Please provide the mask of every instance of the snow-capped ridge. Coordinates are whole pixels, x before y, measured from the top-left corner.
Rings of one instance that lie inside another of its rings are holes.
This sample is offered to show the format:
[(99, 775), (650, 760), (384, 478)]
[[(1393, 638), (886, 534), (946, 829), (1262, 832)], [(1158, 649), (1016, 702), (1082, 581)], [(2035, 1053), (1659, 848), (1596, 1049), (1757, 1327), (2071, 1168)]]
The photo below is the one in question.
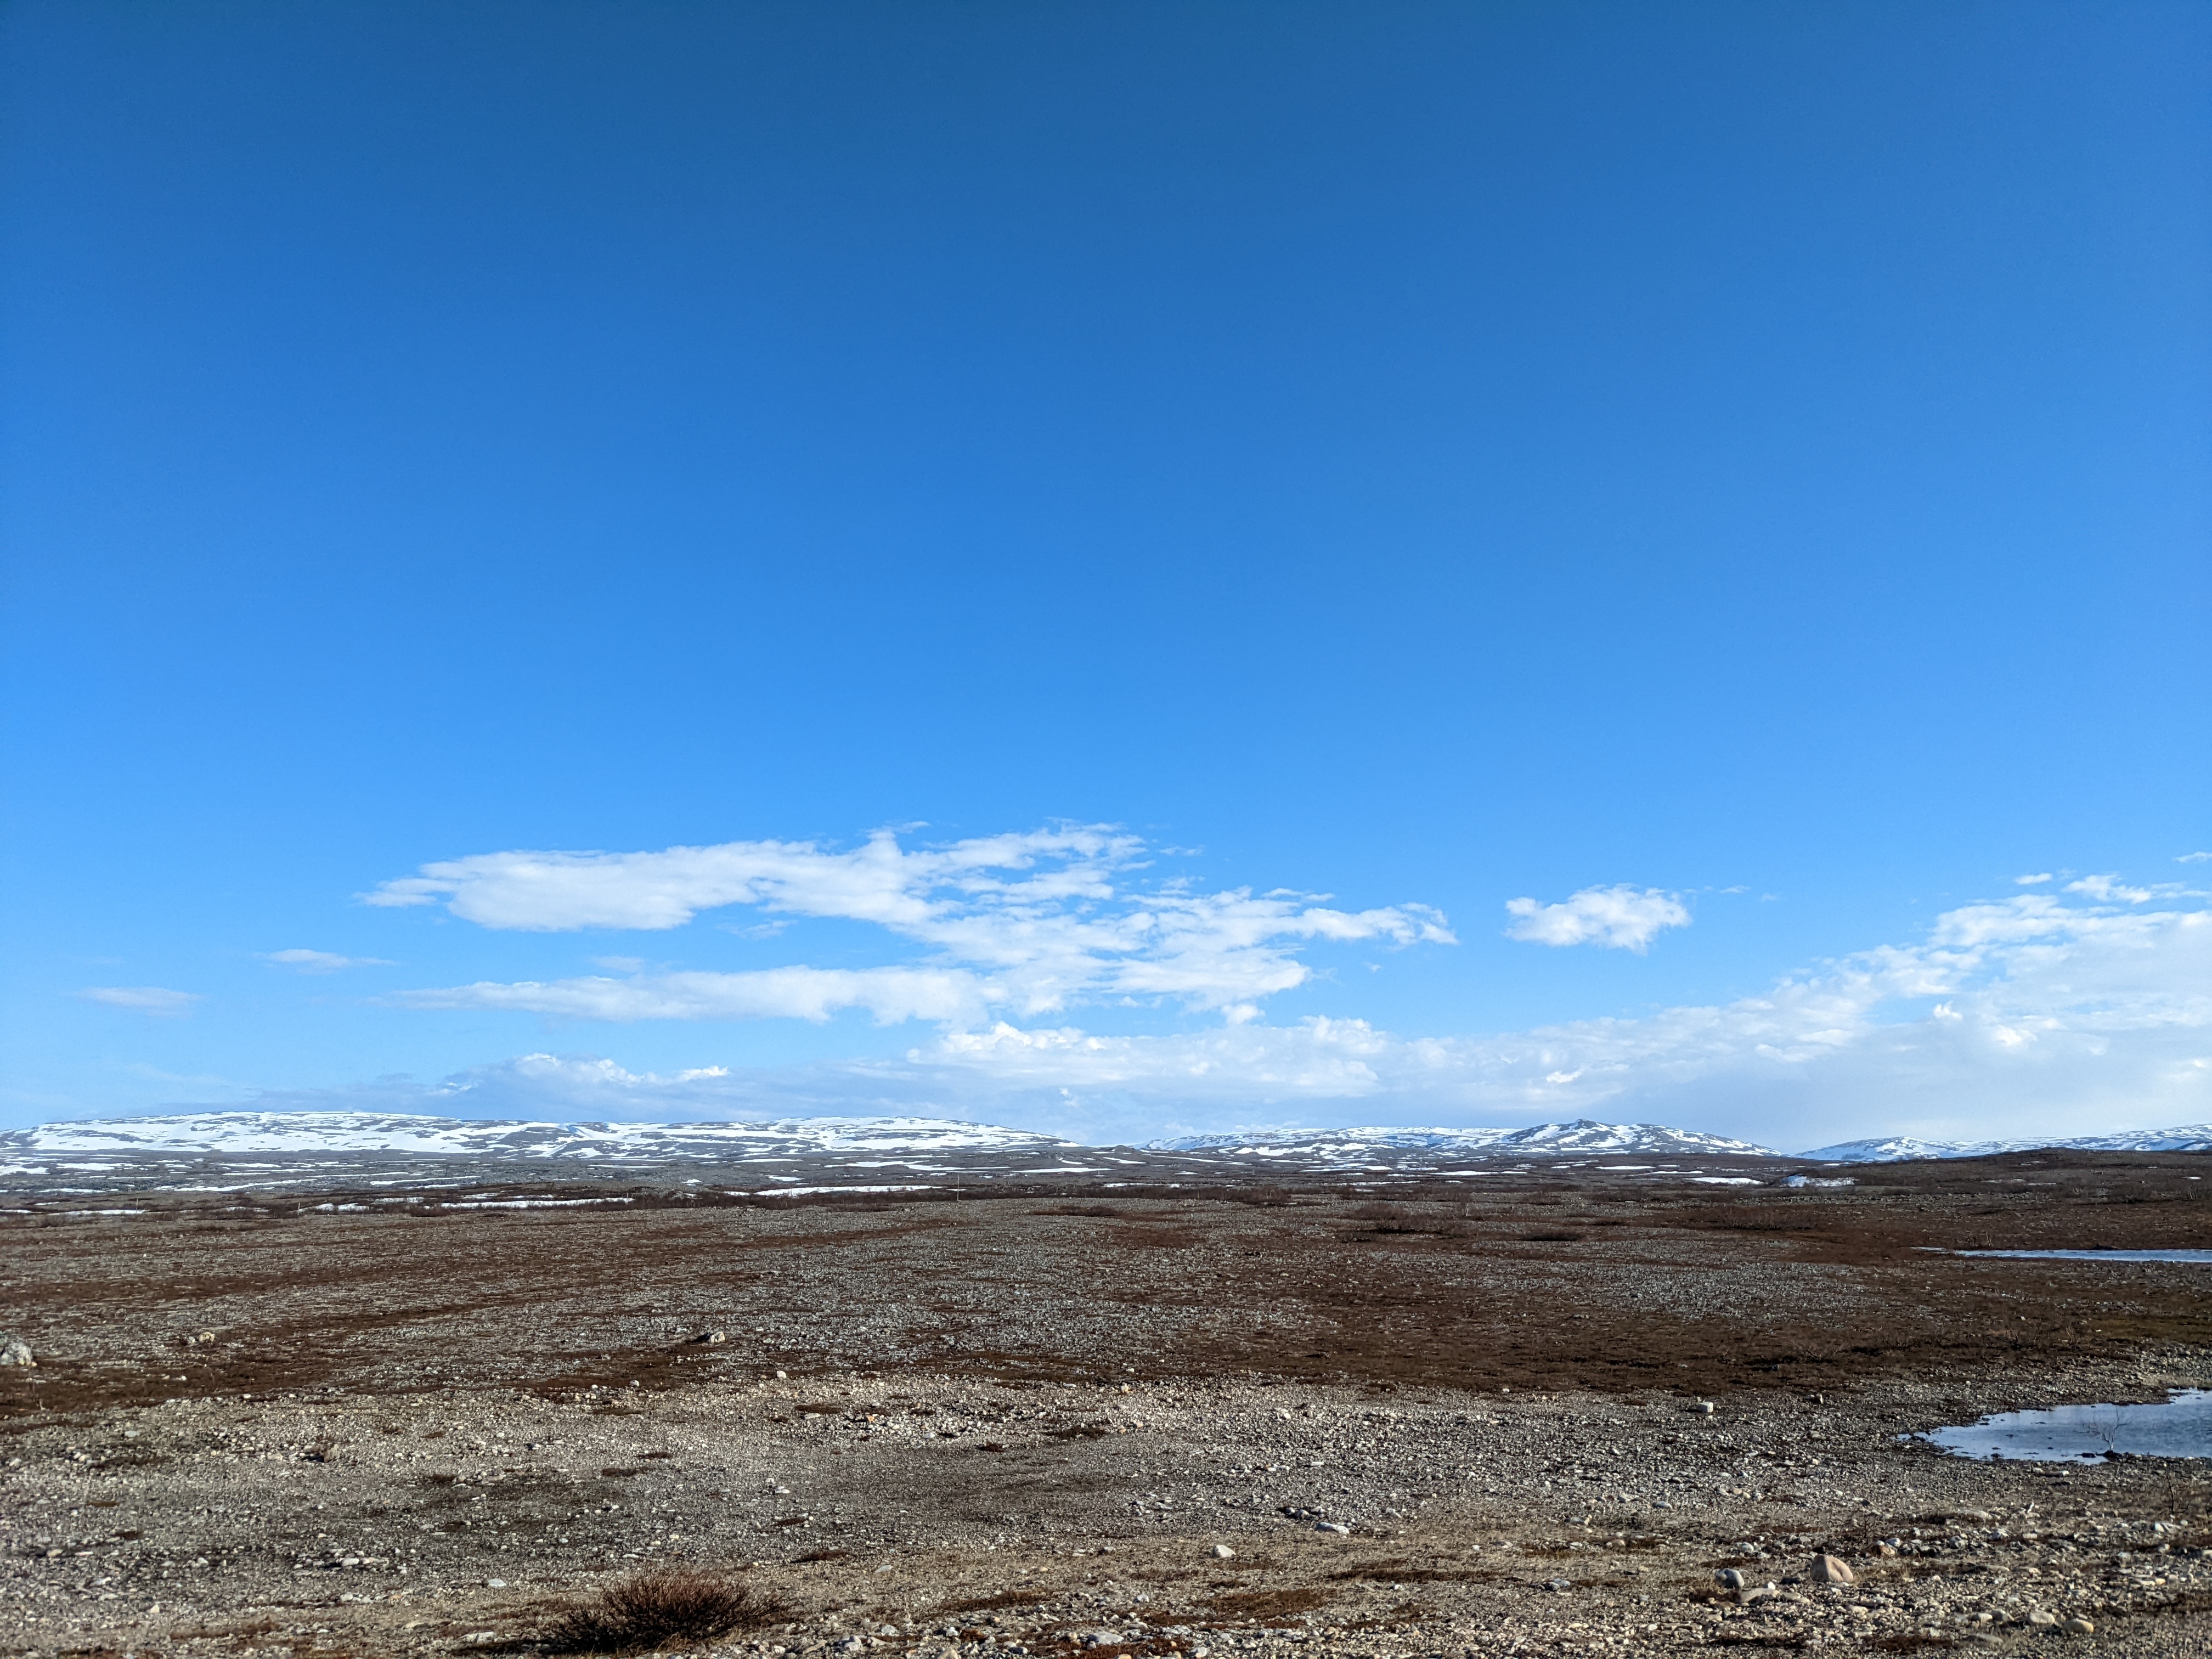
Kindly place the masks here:
[[(1029, 1156), (1078, 1152), (1082, 1145), (1057, 1136), (988, 1124), (920, 1116), (794, 1117), (748, 1121), (646, 1122), (454, 1119), (434, 1115), (344, 1110), (235, 1110), (62, 1121), (0, 1133), (0, 1160), (141, 1156), (283, 1158), (342, 1154), (543, 1159), (605, 1164), (729, 1163), (829, 1157), (1006, 1153)], [(1778, 1158), (1784, 1155), (1749, 1141), (1656, 1124), (1609, 1124), (1587, 1119), (1517, 1128), (1369, 1126), (1322, 1128), (1260, 1128), (1153, 1139), (1143, 1150), (1310, 1164), (1389, 1164), (1432, 1167), (1447, 1159), (1614, 1154)], [(1893, 1136), (1834, 1143), (1796, 1156), (1823, 1163), (1878, 1163), (1974, 1157), (2034, 1150), (2212, 1152), (2212, 1123), (2089, 1137), (1965, 1142)]]
[(1507, 1157), (1521, 1153), (1625, 1153), (1777, 1157), (1771, 1150), (1747, 1141), (1658, 1125), (1615, 1125), (1584, 1119), (1565, 1124), (1549, 1123), (1517, 1129), (1500, 1127), (1397, 1127), (1379, 1126), (1336, 1128), (1261, 1129), (1171, 1138), (1147, 1143), (1147, 1151), (1221, 1152), (1262, 1157), (1346, 1157), (1361, 1152), (1388, 1153), (1424, 1152), (1484, 1158)]
[(621, 1162), (729, 1161), (836, 1153), (924, 1153), (1060, 1149), (1073, 1145), (1056, 1137), (988, 1125), (921, 1117), (793, 1118), (755, 1121), (649, 1123), (462, 1120), (433, 1115), (352, 1111), (231, 1111), (56, 1122), (0, 1135), (0, 1152), (14, 1155), (182, 1154), (270, 1156), (359, 1152), (452, 1157), (492, 1156)]
[(1923, 1139), (1908, 1136), (1869, 1139), (1830, 1145), (1799, 1154), (1806, 1159), (1842, 1163), (1880, 1163), (1970, 1158), (2030, 1151), (2083, 1151), (2212, 1152), (2212, 1123), (2154, 1130), (2132, 1131), (2102, 1136), (2062, 1139), (2025, 1139), (1966, 1142)]

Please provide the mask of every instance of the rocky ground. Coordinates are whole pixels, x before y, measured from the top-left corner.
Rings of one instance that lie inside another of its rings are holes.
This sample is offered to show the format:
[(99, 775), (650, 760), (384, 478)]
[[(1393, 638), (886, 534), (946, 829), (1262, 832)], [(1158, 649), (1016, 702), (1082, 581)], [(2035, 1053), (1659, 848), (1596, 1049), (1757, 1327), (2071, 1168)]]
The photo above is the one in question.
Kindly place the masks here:
[[(2212, 1268), (1956, 1258), (1950, 1248), (2212, 1244), (2201, 1159), (2112, 1157), (1863, 1170), (1851, 1188), (1665, 1187), (1577, 1169), (1400, 1190), (1033, 1191), (957, 1202), (873, 1197), (770, 1205), (578, 1188), (563, 1207), (503, 1208), (501, 1193), (397, 1206), (349, 1194), (29, 1205), (4, 1230), (0, 1321), (40, 1362), (0, 1371), (0, 1653), (314, 1656), (537, 1652), (558, 1616), (644, 1568), (687, 1563), (749, 1588), (767, 1610), (759, 1627), (673, 1653), (1662, 1654), (1714, 1647), (2212, 1652), (2212, 1486), (2204, 1462), (2121, 1459), (2081, 1468), (1967, 1462), (1904, 1437), (1996, 1409), (2125, 1397), (2212, 1381)], [(1816, 1552), (1848, 1563), (1853, 1583), (1815, 1582)]]

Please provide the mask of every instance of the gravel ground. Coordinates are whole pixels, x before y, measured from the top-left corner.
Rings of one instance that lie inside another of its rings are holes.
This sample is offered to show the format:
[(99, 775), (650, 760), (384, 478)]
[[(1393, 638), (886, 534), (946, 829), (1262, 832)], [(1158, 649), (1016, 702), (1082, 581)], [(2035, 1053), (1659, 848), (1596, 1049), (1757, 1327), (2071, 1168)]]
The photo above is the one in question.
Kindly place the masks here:
[[(2161, 1164), (2099, 1164), (2087, 1179), (2014, 1203), (2011, 1164), (1809, 1194), (1614, 1193), (1564, 1176), (1505, 1194), (1082, 1195), (858, 1207), (662, 1205), (392, 1214), (177, 1200), (125, 1218), (41, 1214), (8, 1232), (7, 1322), (41, 1357), (0, 1381), (0, 1652), (365, 1656), (536, 1650), (554, 1618), (643, 1568), (685, 1564), (734, 1579), (781, 1611), (699, 1653), (1663, 1654), (1720, 1646), (1889, 1651), (1958, 1647), (2191, 1656), (2212, 1651), (2212, 1487), (2204, 1462), (2121, 1459), (2078, 1468), (1967, 1462), (1904, 1437), (1981, 1412), (2206, 1384), (2206, 1268), (1958, 1260), (1929, 1248), (2070, 1241), (2203, 1245), (2205, 1206)], [(1847, 1561), (1855, 1583), (1814, 1583), (1818, 1552)]]

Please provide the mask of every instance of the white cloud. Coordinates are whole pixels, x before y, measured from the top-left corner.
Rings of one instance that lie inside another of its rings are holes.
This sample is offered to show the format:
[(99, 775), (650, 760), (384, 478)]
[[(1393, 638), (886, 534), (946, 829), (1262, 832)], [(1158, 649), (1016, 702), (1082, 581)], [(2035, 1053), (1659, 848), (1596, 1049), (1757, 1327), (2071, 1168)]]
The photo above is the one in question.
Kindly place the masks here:
[(2178, 856), (2174, 861), (2184, 863), (2200, 863), (2212, 861), (2212, 851), (2197, 851), (2191, 853)]
[(1559, 947), (1588, 944), (1644, 952), (1658, 933), (1668, 927), (1688, 926), (1692, 919), (1687, 908), (1671, 893), (1621, 884), (1611, 887), (1583, 889), (1560, 902), (1546, 905), (1529, 896), (1510, 900), (1504, 908), (1515, 920), (1506, 929), (1508, 938)]
[(641, 854), (497, 853), (426, 866), (421, 876), (386, 883), (367, 897), (371, 903), (410, 906), (442, 902), (455, 916), (502, 929), (673, 928), (706, 910), (742, 902), (785, 915), (868, 921), (927, 949), (921, 963), (854, 971), (792, 967), (739, 975), (678, 974), (411, 992), (406, 1000), (416, 1006), (505, 1006), (598, 1018), (823, 1017), (840, 1007), (867, 1007), (881, 1019), (921, 1018), (968, 1024), (996, 1009), (1030, 1017), (1082, 1002), (1166, 1000), (1248, 1018), (1260, 1000), (1304, 983), (1311, 973), (1297, 953), (1310, 941), (1455, 942), (1441, 913), (1418, 904), (1345, 912), (1310, 894), (1196, 891), (1183, 881), (1142, 881), (1152, 852), (1140, 839), (1101, 825), (975, 839), (909, 852), (888, 831), (842, 853), (805, 842), (743, 842)]
[(377, 965), (393, 965), (384, 958), (355, 957), (305, 948), (293, 948), (264, 954), (264, 959), (273, 963), (291, 968), (302, 974), (324, 975), (356, 967)]
[(155, 987), (99, 987), (84, 988), (75, 994), (86, 1000), (156, 1017), (176, 1017), (189, 1013), (196, 1004), (204, 1000), (201, 994)]
[(2130, 904), (2140, 904), (2173, 889), (2157, 890), (2153, 888), (2128, 886), (2120, 883), (2114, 874), (2088, 876), (2068, 884), (2064, 890), (2082, 895), (2100, 902), (2122, 902)]
[[(1109, 896), (1111, 873), (1136, 861), (1145, 850), (1141, 841), (1103, 826), (1081, 826), (969, 840), (932, 849), (907, 852), (891, 830), (878, 831), (859, 848), (836, 853), (812, 842), (744, 842), (641, 853), (501, 852), (428, 864), (415, 877), (387, 881), (362, 898), (374, 906), (416, 906), (444, 901), (453, 915), (492, 928), (566, 932), (587, 927), (659, 930), (682, 926), (701, 911), (743, 902), (793, 915), (863, 920), (903, 930), (929, 927), (955, 894), (979, 902), (1013, 902)], [(1036, 872), (1009, 884), (1005, 872)]]
[(2021, 886), (2030, 886), (2050, 883), (2054, 878), (2051, 872), (2024, 874), (2014, 878), (2014, 884)]
[(864, 1009), (883, 1024), (915, 1018), (955, 1024), (981, 1018), (988, 1000), (984, 982), (960, 970), (878, 969), (854, 970), (794, 967), (742, 973), (680, 972), (621, 979), (592, 976), (548, 982), (488, 983), (402, 994), (395, 1000), (409, 1006), (429, 1009), (471, 1008), (523, 1011), (568, 1019), (623, 1022), (664, 1019), (708, 1020), (793, 1018), (819, 1022), (844, 1009)]
[[(752, 1071), (696, 1070), (659, 1078), (592, 1059), (529, 1058), (422, 1087), (265, 1098), (264, 1105), (398, 1103), (476, 1115), (732, 1116), (912, 1112), (1008, 1121), (1087, 1138), (1121, 1139), (1256, 1121), (1516, 1123), (1583, 1117), (1669, 1122), (1786, 1146), (1813, 1146), (1870, 1133), (1915, 1133), (1931, 1139), (2060, 1134), (2203, 1121), (2212, 1115), (2212, 915), (2197, 902), (2154, 909), (2027, 894), (1945, 913), (1920, 941), (1865, 951), (1784, 979), (1760, 995), (1628, 1019), (1597, 1018), (1492, 1036), (1402, 1036), (1356, 1020), (1316, 1018), (1285, 1027), (1251, 1022), (1185, 1035), (1119, 1036), (1006, 1022), (945, 1032), (897, 1057)], [(814, 988), (799, 982), (781, 1006), (813, 1006)], [(824, 1006), (852, 988), (819, 993)]]

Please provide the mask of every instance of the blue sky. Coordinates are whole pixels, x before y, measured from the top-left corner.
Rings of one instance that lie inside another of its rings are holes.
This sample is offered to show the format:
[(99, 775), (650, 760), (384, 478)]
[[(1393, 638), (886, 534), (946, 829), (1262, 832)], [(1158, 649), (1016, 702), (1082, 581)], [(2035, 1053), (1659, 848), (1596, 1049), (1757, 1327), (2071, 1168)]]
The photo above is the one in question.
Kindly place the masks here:
[(106, 5), (26, 1), (0, 15), (4, 84), (5, 1030), (7, 1121), (261, 1102), (572, 1116), (919, 1109), (1111, 1137), (1247, 1123), (1651, 1118), (1799, 1146), (1864, 1133), (2084, 1133), (2212, 1117), (2212, 813), (2209, 16), (2197, 5)]

